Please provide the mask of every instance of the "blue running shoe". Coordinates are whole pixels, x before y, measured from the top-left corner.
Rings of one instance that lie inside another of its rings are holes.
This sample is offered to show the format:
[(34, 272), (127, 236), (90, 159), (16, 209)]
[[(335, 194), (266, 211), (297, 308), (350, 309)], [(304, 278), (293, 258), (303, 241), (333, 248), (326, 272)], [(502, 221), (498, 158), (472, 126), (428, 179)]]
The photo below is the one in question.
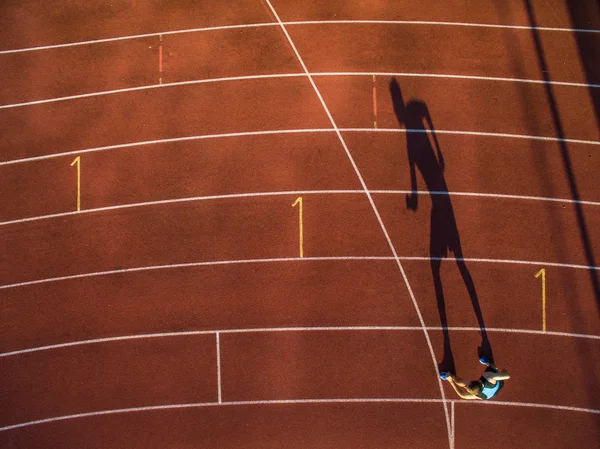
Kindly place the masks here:
[(451, 375), (451, 373), (449, 372), (440, 372), (440, 378), (443, 380), (447, 380)]
[(483, 356), (479, 358), (479, 362), (484, 365), (486, 366), (490, 366), (492, 363), (492, 361), (488, 358)]

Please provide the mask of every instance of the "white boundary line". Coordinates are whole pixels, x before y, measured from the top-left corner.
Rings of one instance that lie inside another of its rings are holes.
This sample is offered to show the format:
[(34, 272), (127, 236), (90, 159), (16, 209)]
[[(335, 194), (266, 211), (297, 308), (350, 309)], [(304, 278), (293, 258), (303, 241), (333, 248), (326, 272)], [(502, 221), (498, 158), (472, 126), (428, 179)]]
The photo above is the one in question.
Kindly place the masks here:
[(218, 403), (221, 404), (222, 402), (222, 392), (221, 369), (221, 361), (220, 338), (220, 331), (215, 331), (216, 339), (216, 344), (217, 366), (217, 377), (218, 399)]
[(451, 432), (452, 444), (454, 447), (455, 443), (455, 401), (451, 401), (451, 415), (450, 419), (451, 423)]
[[(420, 256), (337, 256), (326, 256), (322, 257), (278, 258), (209, 261), (147, 266), (84, 273), (22, 282), (10, 284), (0, 285), (0, 290), (54, 282), (129, 273), (159, 270), (188, 268), (229, 265), (263, 263), (271, 263), (294, 262), (303, 263), (325, 261), (394, 261), (398, 259), (404, 261), (419, 261), (444, 260), (444, 258), (435, 258)], [(459, 260), (471, 263), (490, 263), (505, 264), (528, 265), (575, 269), (596, 270), (600, 271), (600, 267), (552, 262), (479, 258), (460, 258)]]
[[(156, 89), (223, 82), (288, 78), (305, 77), (305, 73), (283, 73), (277, 74), (250, 75), (193, 80), (156, 84), (80, 94), (11, 104), (0, 105), (0, 109), (6, 109), (45, 104), (117, 94)], [(513, 78), (480, 76), (472, 75), (440, 74), (403, 72), (314, 72), (310, 76), (321, 77), (344, 76), (370, 76), (374, 75), (388, 76), (422, 78), (430, 78), (485, 81), (502, 82), (513, 82), (533, 84), (547, 84), (551, 85), (590, 88), (600, 88), (599, 84), (592, 84), (568, 82)]]
[[(11, 220), (0, 222), (0, 227), (37, 221), (74, 216), (132, 208), (202, 201), (231, 199), (302, 195), (355, 195), (364, 194), (364, 190), (304, 190), (297, 191), (255, 192), (251, 193), (229, 194), (188, 197), (125, 204), (58, 213)], [(552, 202), (570, 204), (579, 204), (589, 206), (600, 206), (600, 202), (583, 200), (576, 200), (561, 198), (540, 197), (524, 195), (501, 194), (472, 192), (417, 191), (422, 195), (486, 198), (499, 199), (507, 199), (525, 201)], [(370, 190), (370, 194), (381, 195), (399, 195), (412, 193), (412, 190)]]
[[(539, 27), (512, 25), (477, 23), (452, 22), (440, 21), (413, 21), (391, 20), (327, 20), (323, 21), (297, 21), (283, 22), (285, 26), (312, 25), (364, 24), (375, 25), (414, 25), (437, 26), (447, 26), (508, 29), (523, 30), (531, 30), (578, 33), (600, 33), (600, 30), (590, 29), (565, 28), (557, 27)], [(202, 32), (265, 27), (274, 27), (280, 25), (276, 22), (260, 23), (216, 26), (154, 32), (141, 34), (91, 40), (58, 44), (53, 44), (31, 47), (14, 49), (0, 50), (0, 55), (5, 54), (19, 53), (87, 45), (145, 38), (150, 37), (157, 37), (161, 35), (171, 35)]]
[(573, 82), (553, 81), (520, 78), (483, 76), (471, 75), (422, 73), (414, 72), (317, 72), (311, 74), (314, 76), (322, 77), (345, 76), (379, 76), (423, 78), (440, 78), (447, 79), (470, 80), (489, 81), (508, 82), (534, 84), (546, 84), (562, 86), (593, 88), (600, 88), (600, 84), (577, 83)]
[(449, 448), (454, 449), (454, 445), (452, 440), (449, 411), (441, 379), (440, 379), (437, 365), (436, 356), (421, 311), (406, 274), (386, 227), (380, 215), (376, 205), (359, 169), (332, 115), (303, 59), (297, 49), (285, 26), (269, 0), (264, 0), (268, 6), (284, 34), (296, 57), (314, 90), (332, 126), (335, 130), (337, 136), (352, 166), (376, 217), (390, 249), (395, 259), (396, 263), (411, 299), (416, 313), (419, 319), (432, 361), (434, 370), (439, 387), (440, 395), (443, 402), (443, 406), (447, 427)]
[[(148, 146), (162, 144), (212, 139), (289, 134), (320, 133), (335, 133), (332, 128), (301, 128), (294, 129), (268, 130), (198, 135), (134, 142), (89, 148), (19, 159), (0, 161), (0, 166), (31, 162), (75, 155), (136, 147)], [(487, 132), (452, 130), (436, 130), (436, 134), (441, 134), (501, 138), (554, 142), (560, 142), (600, 146), (600, 141), (593, 141), (574, 139), (563, 139), (554, 137)], [(387, 128), (338, 128), (341, 133), (398, 133), (402, 134), (409, 133), (427, 133), (426, 131), (415, 129)]]
[(346, 398), (344, 399), (306, 399), (235, 401), (222, 402), (221, 404), (215, 402), (195, 403), (174, 404), (136, 407), (98, 411), (59, 416), (0, 427), (1, 432), (37, 425), (77, 419), (138, 412), (165, 411), (209, 407), (241, 406), (296, 405), (355, 404), (392, 404), (413, 403), (422, 404), (457, 403), (461, 405), (481, 405), (534, 408), (595, 414), (600, 414), (600, 409), (595, 409), (539, 403), (527, 403), (500, 401), (465, 401), (422, 398)]
[[(122, 341), (163, 338), (170, 338), (216, 334), (217, 344), (217, 359), (219, 394), (219, 402), (222, 402), (221, 389), (220, 362), (220, 334), (280, 333), (289, 332), (347, 332), (366, 331), (373, 332), (406, 331), (422, 331), (422, 326), (322, 326), (320, 327), (285, 327), (263, 328), (227, 329), (169, 332), (118, 336), (83, 340), (29, 348), (0, 353), (0, 358), (16, 356), (37, 352), (67, 348), (71, 347)], [(600, 340), (600, 335), (574, 333), (555, 331), (546, 331), (529, 329), (493, 328), (486, 328), (487, 332), (506, 333), (513, 334), (587, 339), (592, 340)], [(447, 327), (450, 332), (481, 332), (480, 327)], [(427, 326), (427, 331), (441, 331), (445, 328), (438, 326)]]
[(71, 100), (89, 98), (124, 93), (139, 91), (155, 89), (212, 83), (218, 82), (252, 80), (288, 78), (293, 77), (300, 77), (305, 75), (297, 74), (278, 74), (256, 75), (245, 76), (227, 77), (208, 79), (183, 81), (177, 82), (157, 84), (118, 89), (114, 90), (103, 91), (46, 99), (5, 105), (1, 105), (0, 109), (16, 108), (19, 107), (44, 104)]

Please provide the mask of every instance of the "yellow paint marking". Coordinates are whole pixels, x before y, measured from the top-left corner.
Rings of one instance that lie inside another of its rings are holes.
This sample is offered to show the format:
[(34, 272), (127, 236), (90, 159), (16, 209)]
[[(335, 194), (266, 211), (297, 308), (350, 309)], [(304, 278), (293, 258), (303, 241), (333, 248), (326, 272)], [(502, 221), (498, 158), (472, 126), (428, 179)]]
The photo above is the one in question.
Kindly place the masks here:
[(542, 285), (542, 329), (545, 333), (546, 329), (546, 275), (545, 268), (542, 268), (541, 270), (536, 273), (535, 278), (539, 278), (541, 275)]
[(77, 211), (81, 211), (81, 170), (80, 165), (81, 165), (80, 161), (81, 157), (77, 156), (70, 165), (72, 166), (76, 164), (77, 166)]
[(374, 126), (375, 130), (377, 127), (377, 103), (376, 84), (376, 77), (374, 73), (373, 76), (373, 108)]
[(300, 258), (303, 258), (303, 206), (303, 202), (302, 197), (298, 197), (294, 203), (293, 202), (292, 207), (299, 206), (299, 248)]
[(162, 35), (163, 34), (159, 35), (159, 80), (159, 84), (162, 84), (163, 62), (163, 47), (162, 43), (163, 39), (162, 40)]

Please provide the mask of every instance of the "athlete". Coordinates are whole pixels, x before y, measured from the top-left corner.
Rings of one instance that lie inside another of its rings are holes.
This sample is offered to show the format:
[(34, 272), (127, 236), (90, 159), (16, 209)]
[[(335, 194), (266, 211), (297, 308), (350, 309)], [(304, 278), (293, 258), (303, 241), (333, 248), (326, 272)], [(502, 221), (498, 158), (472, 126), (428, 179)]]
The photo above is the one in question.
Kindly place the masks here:
[(448, 372), (441, 372), (440, 376), (443, 380), (447, 380), (461, 398), (471, 400), (489, 400), (496, 396), (502, 388), (505, 380), (511, 377), (505, 370), (497, 368), (492, 361), (482, 356), (479, 361), (487, 367), (481, 378), (476, 381), (470, 381), (463, 379), (452, 373)]

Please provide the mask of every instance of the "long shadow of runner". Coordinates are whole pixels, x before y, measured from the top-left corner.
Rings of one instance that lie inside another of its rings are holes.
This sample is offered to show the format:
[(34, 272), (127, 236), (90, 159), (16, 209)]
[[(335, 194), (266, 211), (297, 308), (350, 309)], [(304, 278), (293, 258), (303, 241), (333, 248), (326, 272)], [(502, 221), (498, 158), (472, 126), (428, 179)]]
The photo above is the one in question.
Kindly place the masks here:
[[(442, 260), (448, 256), (448, 249), (453, 253), (467, 290), (481, 331), (482, 342), (477, 354), (493, 360), (492, 350), (487, 334), (474, 283), (464, 260), (457, 226), (444, 174), (444, 161), (426, 103), (419, 100), (411, 100), (405, 105), (400, 87), (396, 79), (391, 79), (390, 88), (395, 113), (400, 125), (406, 127), (406, 139), (411, 181), (411, 194), (406, 196), (406, 207), (417, 211), (418, 202), (417, 177), (415, 167), (419, 169), (427, 187), (432, 201), (430, 239), (430, 261), (444, 341), (444, 355), (439, 367), (440, 371), (449, 371), (455, 373), (454, 358), (451, 349), (443, 287), (440, 272)], [(437, 152), (437, 156), (431, 144), (424, 123), (429, 127)]]

